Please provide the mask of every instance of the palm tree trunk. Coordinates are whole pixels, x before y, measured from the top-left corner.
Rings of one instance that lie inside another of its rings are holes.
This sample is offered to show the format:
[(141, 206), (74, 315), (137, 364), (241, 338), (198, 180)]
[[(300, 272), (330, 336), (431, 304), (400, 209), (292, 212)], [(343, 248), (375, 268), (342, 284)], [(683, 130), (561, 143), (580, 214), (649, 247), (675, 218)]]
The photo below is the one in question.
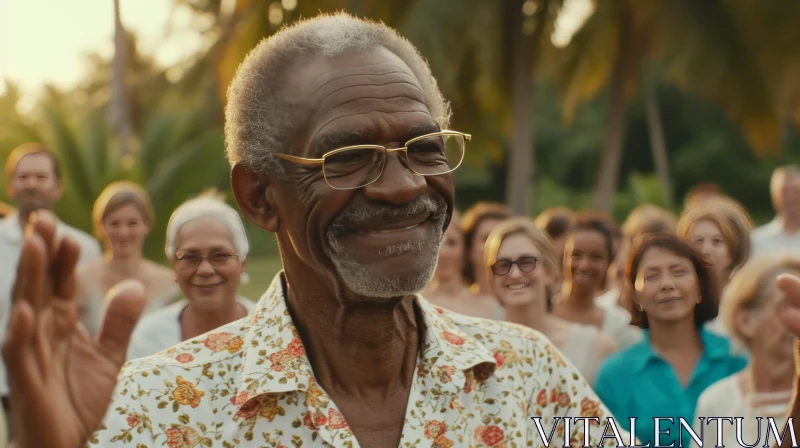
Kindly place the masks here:
[(612, 213), (614, 195), (617, 191), (623, 150), (624, 140), (626, 105), (625, 91), (631, 56), (630, 51), (630, 18), (627, 11), (624, 7), (623, 9), (618, 40), (618, 49), (612, 73), (610, 100), (609, 125), (601, 158), (598, 178), (595, 188), (595, 194), (593, 205), (596, 210), (608, 213)]
[(528, 214), (531, 196), (532, 140), (531, 100), (532, 94), (531, 69), (531, 36), (524, 33), (523, 28), (524, 17), (522, 11), (523, 0), (515, 0), (515, 9), (512, 22), (514, 29), (514, 41), (512, 77), (512, 103), (513, 125), (510, 152), (507, 161), (506, 192), (508, 205), (517, 213), (524, 216)]
[(658, 178), (659, 178), (662, 194), (663, 205), (667, 208), (673, 207), (673, 189), (671, 175), (668, 161), (663, 121), (660, 114), (657, 95), (657, 89), (654, 84), (649, 83), (644, 92), (645, 106), (651, 149)]
[(535, 147), (533, 115), (534, 75), (542, 48), (546, 25), (549, 16), (550, 0), (540, 2), (534, 21), (533, 33), (524, 32), (525, 18), (521, 10), (526, 0), (516, 0), (512, 23), (514, 27), (514, 57), (512, 77), (512, 97), (513, 131), (510, 152), (507, 162), (506, 191), (507, 202), (514, 212), (522, 216), (529, 216), (532, 203), (532, 186), (534, 182), (533, 174), (535, 170)]
[(127, 37), (121, 21), (120, 12), (120, 0), (114, 0), (115, 30), (115, 52), (112, 67), (111, 92), (111, 120), (118, 137), (122, 156), (129, 154), (134, 133), (128, 88), (126, 82), (128, 58), (128, 46)]

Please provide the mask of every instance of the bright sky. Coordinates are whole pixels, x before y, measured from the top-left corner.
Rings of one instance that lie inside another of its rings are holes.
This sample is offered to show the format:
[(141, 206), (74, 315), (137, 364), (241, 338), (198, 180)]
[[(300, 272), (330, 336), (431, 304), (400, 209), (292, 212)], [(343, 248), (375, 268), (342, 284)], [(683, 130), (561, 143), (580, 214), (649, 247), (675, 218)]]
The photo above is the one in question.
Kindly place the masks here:
[[(84, 55), (95, 51), (110, 57), (113, 49), (113, 0), (0, 0), (0, 93), (5, 90), (5, 77), (19, 84), (27, 95), (35, 94), (47, 82), (62, 87), (70, 87), (80, 80), (86, 69)], [(157, 63), (168, 67), (204, 45), (191, 25), (191, 14), (186, 9), (178, 9), (172, 18), (172, 34), (167, 38), (165, 34), (174, 0), (121, 0), (121, 15), (124, 26), (137, 34), (142, 53), (153, 55)], [(591, 0), (568, 0), (564, 13), (560, 18), (557, 31), (553, 37), (554, 43), (563, 45), (591, 12)]]
[[(114, 29), (113, 0), (0, 0), (0, 90), (5, 88), (1, 78), (8, 78), (20, 84), (26, 92), (33, 93), (47, 82), (66, 88), (76, 83), (86, 71), (85, 55), (92, 52), (99, 52), (107, 57), (112, 54)], [(190, 24), (191, 16), (187, 10), (180, 8), (172, 18), (173, 34), (166, 39), (165, 33), (173, 4), (173, 0), (121, 0), (121, 15), (124, 26), (136, 33), (143, 53), (153, 55), (159, 64), (170, 65), (180, 60), (184, 55), (198, 49), (202, 44), (198, 34), (192, 30)]]

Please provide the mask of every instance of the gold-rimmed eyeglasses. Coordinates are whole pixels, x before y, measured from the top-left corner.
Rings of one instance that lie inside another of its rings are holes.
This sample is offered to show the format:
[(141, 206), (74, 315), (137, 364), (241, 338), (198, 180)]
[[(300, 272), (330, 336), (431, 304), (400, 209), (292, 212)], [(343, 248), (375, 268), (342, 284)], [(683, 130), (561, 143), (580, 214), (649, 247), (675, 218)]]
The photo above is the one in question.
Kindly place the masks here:
[(409, 140), (404, 146), (396, 148), (388, 148), (378, 145), (359, 145), (344, 147), (327, 152), (320, 158), (305, 158), (282, 154), (276, 154), (280, 159), (307, 166), (321, 166), (324, 178), (331, 187), (338, 190), (346, 190), (360, 188), (377, 181), (383, 173), (388, 153), (398, 152), (403, 154), (407, 167), (414, 173), (424, 176), (432, 176), (446, 174), (458, 168), (463, 161), (465, 150), (465, 141), (471, 139), (471, 135), (451, 130), (444, 131), (423, 135)]

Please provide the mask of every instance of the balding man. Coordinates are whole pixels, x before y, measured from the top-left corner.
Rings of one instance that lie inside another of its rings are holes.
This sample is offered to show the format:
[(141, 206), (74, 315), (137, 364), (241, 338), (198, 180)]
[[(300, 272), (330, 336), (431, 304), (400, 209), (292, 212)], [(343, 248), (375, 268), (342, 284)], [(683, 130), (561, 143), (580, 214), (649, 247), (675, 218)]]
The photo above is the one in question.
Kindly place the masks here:
[(773, 173), (770, 185), (770, 190), (773, 206), (776, 212), (776, 217), (770, 222), (754, 230), (751, 235), (752, 256), (758, 256), (768, 254), (778, 255), (783, 254), (800, 256), (800, 166), (794, 165), (787, 165), (777, 168)]

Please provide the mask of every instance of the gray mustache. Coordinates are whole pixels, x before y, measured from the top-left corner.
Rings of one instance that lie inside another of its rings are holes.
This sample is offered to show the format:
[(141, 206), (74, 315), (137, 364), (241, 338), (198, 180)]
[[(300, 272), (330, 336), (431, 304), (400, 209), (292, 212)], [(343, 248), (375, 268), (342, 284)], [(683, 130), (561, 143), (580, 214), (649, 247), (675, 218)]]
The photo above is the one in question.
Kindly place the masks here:
[(367, 206), (356, 209), (347, 209), (338, 216), (329, 226), (329, 230), (336, 234), (344, 232), (363, 223), (374, 219), (391, 220), (427, 213), (431, 214), (434, 221), (443, 220), (446, 214), (447, 209), (447, 205), (443, 199), (424, 196), (416, 199), (410, 203), (398, 206), (392, 206), (384, 204)]

